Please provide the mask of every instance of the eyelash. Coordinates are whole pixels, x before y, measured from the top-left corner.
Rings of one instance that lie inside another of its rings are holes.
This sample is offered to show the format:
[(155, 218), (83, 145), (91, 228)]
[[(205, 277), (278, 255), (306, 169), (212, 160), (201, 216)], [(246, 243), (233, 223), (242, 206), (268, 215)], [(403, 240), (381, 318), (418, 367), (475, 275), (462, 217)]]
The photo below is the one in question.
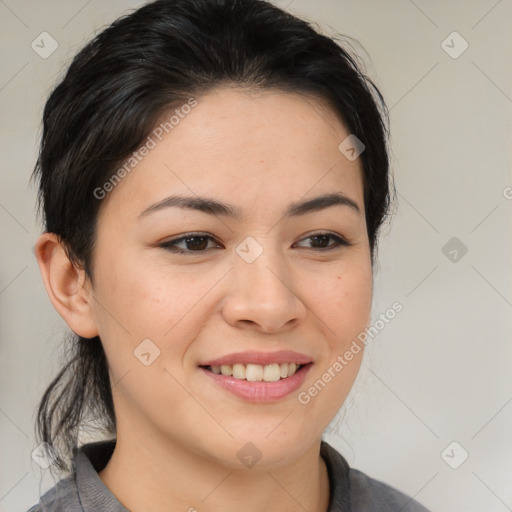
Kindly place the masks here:
[[(181, 254), (186, 254), (188, 255), (196, 253), (198, 254), (206, 252), (209, 249), (197, 251), (178, 249), (175, 244), (188, 240), (202, 238), (206, 238), (214, 241), (217, 243), (213, 237), (204, 233), (191, 233), (185, 236), (159, 244), (159, 247), (174, 253)], [(307, 237), (300, 240), (300, 242), (313, 238), (325, 236), (333, 239), (336, 243), (324, 248), (318, 249), (310, 248), (318, 252), (325, 252), (344, 246), (353, 245), (340, 236), (330, 233), (326, 233), (318, 232), (320, 233), (315, 233)]]

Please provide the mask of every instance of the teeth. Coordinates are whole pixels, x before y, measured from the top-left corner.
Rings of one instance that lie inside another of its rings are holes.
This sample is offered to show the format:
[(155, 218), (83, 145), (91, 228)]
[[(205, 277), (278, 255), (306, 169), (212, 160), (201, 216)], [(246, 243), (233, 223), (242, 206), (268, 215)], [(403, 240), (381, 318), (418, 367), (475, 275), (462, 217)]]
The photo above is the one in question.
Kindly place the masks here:
[(220, 370), (223, 376), (231, 376), (232, 374), (232, 367), (228, 365), (221, 365)]
[(233, 370), (232, 374), (234, 378), (241, 379), (245, 379), (246, 377), (246, 369), (244, 365), (240, 364), (234, 364), (233, 366)]
[(257, 381), (274, 382), (291, 376), (297, 371), (298, 365), (294, 363), (283, 363), (281, 364), (275, 363), (267, 365), (249, 364), (238, 364), (230, 365), (212, 366), (211, 371), (216, 374), (221, 374), (225, 376), (232, 376), (237, 379), (244, 379), (253, 382)]
[(261, 365), (249, 364), (246, 367), (245, 378), (249, 381), (259, 381), (263, 380), (263, 368)]
[(268, 382), (274, 382), (279, 380), (280, 378), (280, 365), (278, 364), (271, 364), (265, 366), (263, 372), (263, 380), (264, 380)]

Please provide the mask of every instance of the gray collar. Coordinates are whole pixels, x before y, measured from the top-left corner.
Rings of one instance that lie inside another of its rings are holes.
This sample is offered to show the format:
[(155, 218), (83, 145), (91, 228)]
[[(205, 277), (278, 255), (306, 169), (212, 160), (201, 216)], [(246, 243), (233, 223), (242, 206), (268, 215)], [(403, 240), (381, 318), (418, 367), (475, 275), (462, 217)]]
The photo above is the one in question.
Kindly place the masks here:
[(74, 460), (79, 498), (85, 512), (95, 512), (99, 511), (108, 512), (129, 512), (117, 499), (104, 484), (98, 474), (106, 465), (112, 454), (115, 446), (116, 440), (110, 441), (103, 441), (91, 443), (84, 445), (79, 449)]
[[(85, 444), (76, 452), (73, 464), (76, 472), (76, 477), (79, 499), (85, 512), (96, 512), (100, 510), (104, 512), (129, 512), (108, 489), (100, 478), (98, 474), (107, 464), (112, 454), (116, 444), (116, 440), (109, 440)], [(350, 512), (351, 508), (350, 497), (349, 466), (344, 457), (328, 444), (322, 440), (320, 453), (326, 464), (329, 476), (330, 492), (330, 504), (328, 512)]]

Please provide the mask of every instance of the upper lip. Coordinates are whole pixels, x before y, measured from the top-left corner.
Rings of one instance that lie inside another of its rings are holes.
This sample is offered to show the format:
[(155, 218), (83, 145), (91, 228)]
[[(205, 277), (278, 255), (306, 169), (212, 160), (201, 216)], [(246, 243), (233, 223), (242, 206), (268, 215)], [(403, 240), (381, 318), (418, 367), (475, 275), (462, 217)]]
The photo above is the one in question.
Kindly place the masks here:
[(234, 353), (215, 359), (210, 360), (200, 363), (200, 366), (216, 366), (240, 364), (253, 364), (266, 365), (276, 363), (280, 364), (285, 363), (306, 364), (312, 362), (312, 358), (304, 354), (288, 350), (281, 350), (283, 351), (267, 352), (249, 351)]

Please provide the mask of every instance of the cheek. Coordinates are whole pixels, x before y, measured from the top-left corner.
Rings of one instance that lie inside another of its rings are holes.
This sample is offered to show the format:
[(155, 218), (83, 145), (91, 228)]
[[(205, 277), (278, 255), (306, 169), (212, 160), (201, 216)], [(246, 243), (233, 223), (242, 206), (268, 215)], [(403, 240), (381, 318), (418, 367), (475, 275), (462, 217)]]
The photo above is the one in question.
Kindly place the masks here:
[(209, 273), (192, 272), (188, 269), (181, 271), (171, 270), (162, 266), (132, 262), (125, 258), (117, 262), (110, 272), (102, 272), (99, 276), (99, 285), (98, 297), (103, 307), (98, 307), (100, 336), (109, 351), (127, 354), (124, 364), (133, 362), (133, 352), (143, 340), (150, 339), (161, 352), (161, 357), (154, 361), (156, 366), (179, 366), (192, 340), (196, 339), (205, 323), (205, 319), (211, 312), (211, 304), (207, 299), (212, 289), (222, 276), (224, 271), (217, 271)]
[(355, 255), (353, 259), (345, 259), (334, 272), (332, 268), (325, 267), (325, 273), (317, 272), (303, 283), (308, 291), (303, 295), (309, 299), (308, 307), (313, 313), (315, 329), (322, 333), (323, 342), (318, 353), (318, 364), (307, 380), (303, 390), (297, 397), (300, 409), (313, 425), (327, 426), (345, 400), (358, 374), (364, 351), (364, 346), (352, 344), (359, 334), (365, 330), (370, 319), (372, 296), (372, 267), (366, 258)]
[(349, 269), (345, 268), (343, 272), (337, 272), (321, 283), (317, 281), (317, 299), (315, 312), (320, 318), (318, 325), (322, 331), (326, 340), (325, 349), (314, 374), (312, 374), (303, 391), (298, 398), (301, 405), (305, 405), (304, 414), (315, 424), (327, 426), (344, 402), (358, 374), (364, 353), (364, 345), (354, 342), (359, 334), (365, 330), (370, 319), (372, 296), (372, 275), (371, 266), (355, 265)]
[(352, 267), (348, 271), (338, 272), (329, 279), (317, 284), (317, 289), (315, 294), (316, 305), (314, 310), (325, 324), (327, 338), (339, 349), (348, 343), (366, 328), (370, 318), (372, 299), (372, 275), (371, 266), (360, 265)]

